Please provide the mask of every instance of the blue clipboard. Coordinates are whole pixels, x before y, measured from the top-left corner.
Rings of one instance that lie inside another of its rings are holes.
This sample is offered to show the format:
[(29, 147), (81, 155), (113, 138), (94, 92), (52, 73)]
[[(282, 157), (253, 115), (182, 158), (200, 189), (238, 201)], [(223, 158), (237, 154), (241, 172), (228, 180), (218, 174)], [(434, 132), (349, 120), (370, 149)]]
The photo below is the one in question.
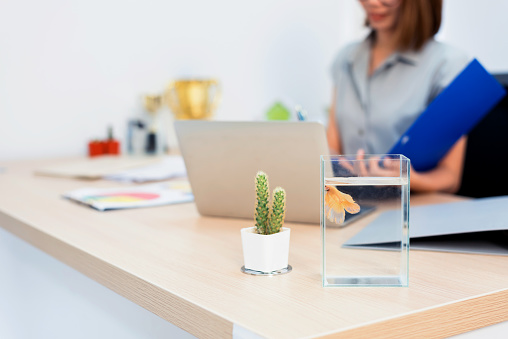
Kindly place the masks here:
[(414, 169), (418, 171), (426, 171), (435, 167), (442, 158), (461, 136), (468, 134), (475, 126), (505, 95), (506, 91), (492, 75), (486, 71), (475, 58), (464, 69), (429, 105), (424, 111), (388, 152), (388, 154), (402, 154), (409, 158)]

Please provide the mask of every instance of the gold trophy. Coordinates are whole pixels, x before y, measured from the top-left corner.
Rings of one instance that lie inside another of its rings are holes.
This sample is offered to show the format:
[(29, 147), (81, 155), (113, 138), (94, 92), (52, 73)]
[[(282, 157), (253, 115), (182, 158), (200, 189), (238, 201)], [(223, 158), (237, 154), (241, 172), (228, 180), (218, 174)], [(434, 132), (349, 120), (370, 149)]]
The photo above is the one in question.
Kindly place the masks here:
[(143, 97), (144, 105), (145, 109), (152, 114), (155, 115), (161, 106), (162, 104), (162, 96), (160, 95), (144, 95)]
[(177, 80), (170, 83), (165, 93), (165, 101), (177, 119), (189, 120), (190, 119), (210, 119), (213, 115), (221, 99), (221, 89), (218, 81), (210, 78), (205, 80)]

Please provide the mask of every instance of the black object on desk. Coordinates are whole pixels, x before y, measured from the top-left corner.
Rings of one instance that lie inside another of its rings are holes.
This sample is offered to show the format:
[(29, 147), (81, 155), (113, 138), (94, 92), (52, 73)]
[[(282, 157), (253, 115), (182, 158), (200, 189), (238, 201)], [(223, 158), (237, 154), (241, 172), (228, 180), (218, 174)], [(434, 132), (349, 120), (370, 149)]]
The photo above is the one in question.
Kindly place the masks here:
[[(478, 198), (483, 197), (508, 195), (508, 96), (505, 96), (502, 101), (491, 110), (469, 134), (467, 144), (461, 186), (457, 194), (459, 195)], [(506, 90), (508, 90), (508, 74), (504, 74), (504, 84), (502, 77), (495, 75), (496, 78), (501, 81)]]
[(154, 131), (150, 131), (147, 136), (146, 153), (148, 154), (152, 154), (156, 153), (157, 149), (157, 136), (155, 132)]

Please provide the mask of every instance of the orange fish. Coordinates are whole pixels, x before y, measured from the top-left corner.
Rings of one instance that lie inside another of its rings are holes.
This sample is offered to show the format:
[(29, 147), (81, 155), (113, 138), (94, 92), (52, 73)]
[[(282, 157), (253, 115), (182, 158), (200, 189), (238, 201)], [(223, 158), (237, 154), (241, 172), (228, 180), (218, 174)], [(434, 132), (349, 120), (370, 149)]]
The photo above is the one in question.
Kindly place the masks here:
[(352, 214), (356, 214), (360, 211), (360, 207), (353, 199), (350, 195), (341, 192), (333, 186), (326, 185), (325, 188), (326, 192), (325, 197), (325, 209), (326, 217), (331, 221), (340, 224), (344, 222), (345, 216), (345, 211), (346, 211)]

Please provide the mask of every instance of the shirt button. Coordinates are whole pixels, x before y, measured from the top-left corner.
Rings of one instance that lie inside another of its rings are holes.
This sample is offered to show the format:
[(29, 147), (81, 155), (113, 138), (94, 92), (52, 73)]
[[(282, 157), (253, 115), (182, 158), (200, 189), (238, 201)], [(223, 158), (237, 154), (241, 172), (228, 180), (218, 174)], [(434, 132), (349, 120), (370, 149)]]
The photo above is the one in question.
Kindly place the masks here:
[(363, 136), (364, 132), (364, 130), (363, 129), (359, 129), (358, 131), (358, 135)]

